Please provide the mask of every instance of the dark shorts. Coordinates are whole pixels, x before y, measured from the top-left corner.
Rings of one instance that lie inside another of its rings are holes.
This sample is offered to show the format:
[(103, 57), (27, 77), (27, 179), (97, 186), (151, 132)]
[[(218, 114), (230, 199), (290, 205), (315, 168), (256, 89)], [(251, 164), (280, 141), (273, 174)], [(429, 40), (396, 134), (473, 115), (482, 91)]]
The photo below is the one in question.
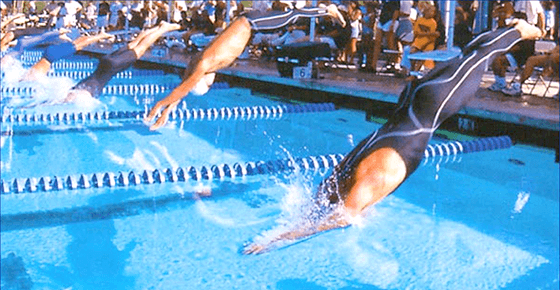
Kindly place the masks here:
[(529, 57), (533, 55), (534, 55), (535, 47), (535, 40), (523, 40), (512, 48), (509, 52), (514, 58), (516, 61), (518, 66), (520, 67), (524, 65)]

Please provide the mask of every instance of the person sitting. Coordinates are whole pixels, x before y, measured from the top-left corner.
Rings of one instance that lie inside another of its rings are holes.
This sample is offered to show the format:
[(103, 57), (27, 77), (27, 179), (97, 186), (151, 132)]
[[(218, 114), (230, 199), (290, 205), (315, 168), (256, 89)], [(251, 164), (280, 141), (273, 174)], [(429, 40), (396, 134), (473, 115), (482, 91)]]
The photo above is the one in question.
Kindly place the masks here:
[(338, 19), (343, 18), (334, 4), (324, 8), (311, 8), (295, 9), (287, 11), (271, 11), (263, 12), (255, 10), (235, 19), (228, 27), (215, 37), (211, 43), (200, 53), (192, 58), (185, 71), (183, 81), (168, 96), (156, 103), (146, 118), (146, 122), (151, 122), (161, 110), (161, 114), (154, 124), (150, 126), (151, 131), (161, 127), (167, 122), (169, 115), (176, 107), (180, 101), (184, 97), (196, 87), (200, 89), (199, 93), (207, 91), (214, 80), (215, 72), (230, 65), (242, 54), (250, 39), (253, 31), (268, 30), (275, 30), (288, 25), (300, 18), (307, 18), (328, 16)]
[[(422, 12), (422, 16), (418, 18), (414, 24), (414, 40), (412, 44), (410, 49), (410, 53), (422, 52), (427, 51), (431, 51), (435, 49), (436, 40), (439, 36), (439, 32), (437, 32), (437, 23), (434, 18), (435, 16), (436, 10), (435, 6), (427, 5)], [(418, 71), (422, 65), (424, 61), (411, 61), (411, 71)]]
[[(508, 67), (515, 69), (523, 68), (529, 56), (534, 55), (535, 47), (535, 40), (525, 40), (514, 45), (508, 52), (501, 55), (494, 60), (491, 65), (495, 81), (488, 89), (495, 92), (502, 92), (508, 87), (505, 79)], [(498, 19), (498, 25), (506, 25), (510, 20), (514, 16), (518, 18), (526, 19), (528, 23), (533, 25), (544, 32), (544, 16), (542, 7), (539, 1), (517, 1), (515, 7), (511, 7), (511, 3), (506, 2), (503, 6), (504, 12), (495, 13), (504, 20)], [(500, 5), (497, 9), (502, 9)]]
[(558, 66), (560, 59), (559, 60), (560, 47), (557, 45), (555, 48), (542, 55), (538, 55), (530, 56), (527, 60), (524, 67), (518, 80), (514, 80), (506, 89), (502, 90), (503, 93), (510, 96), (521, 96), (523, 92), (522, 91), (522, 85), (533, 73), (535, 67), (543, 67), (543, 74), (549, 74), (552, 72), (558, 73)]
[(424, 156), (429, 141), (436, 130), (445, 120), (456, 113), (476, 95), (473, 88), (479, 85), (485, 70), (486, 61), (502, 51), (506, 51), (512, 44), (522, 39), (533, 39), (543, 35), (540, 30), (522, 20), (516, 20), (513, 27), (502, 29), (481, 34), (462, 51), (462, 55), (448, 61), (439, 63), (422, 79), (411, 81), (403, 90), (400, 96), (396, 111), (382, 127), (364, 139), (336, 166), (332, 172), (318, 187), (314, 205), (306, 214), (310, 217), (291, 229), (265, 240), (256, 240), (246, 245), (243, 250), (243, 254), (259, 254), (270, 250), (287, 242), (293, 242), (326, 231), (349, 226), (354, 218), (363, 215), (367, 208), (379, 202), (398, 188), (416, 170)]

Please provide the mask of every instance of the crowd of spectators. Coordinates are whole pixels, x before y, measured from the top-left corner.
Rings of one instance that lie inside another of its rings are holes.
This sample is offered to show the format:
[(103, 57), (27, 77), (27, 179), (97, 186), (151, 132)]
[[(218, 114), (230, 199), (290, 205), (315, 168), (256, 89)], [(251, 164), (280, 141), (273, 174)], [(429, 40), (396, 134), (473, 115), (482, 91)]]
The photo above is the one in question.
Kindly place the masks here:
[[(388, 0), (369, 1), (316, 1), (318, 6), (336, 3), (345, 21), (328, 18), (318, 18), (313, 26), (308, 19), (301, 19), (289, 27), (265, 33), (255, 33), (249, 47), (254, 56), (260, 57), (264, 54), (273, 52), (276, 46), (309, 40), (310, 27), (314, 27), (315, 41), (328, 43), (333, 53), (334, 62), (343, 67), (377, 73), (390, 73), (407, 76), (412, 71), (428, 70), (434, 66), (434, 61), (410, 61), (407, 57), (411, 54), (446, 48), (447, 37), (439, 1), (409, 0), (394, 1)], [(229, 21), (248, 10), (282, 10), (299, 8), (311, 5), (311, 1), (281, 1), (277, 0), (253, 1), (212, 1), (83, 1), (68, 0), (56, 2), (24, 1), (23, 12), (27, 15), (26, 26), (43, 26), (50, 29), (77, 27), (90, 33), (97, 31), (119, 31), (127, 29), (147, 29), (159, 24), (163, 20), (180, 24), (182, 28), (181, 34), (176, 34), (171, 44), (191, 50), (199, 50), (227, 25)], [(505, 26), (511, 16), (524, 17), (530, 23), (540, 27), (548, 39), (558, 39), (557, 24), (558, 13), (556, 1), (492, 1), (493, 28)], [(453, 44), (462, 49), (473, 37), (476, 16), (480, 5), (479, 0), (457, 1), (455, 14)], [(491, 67), (496, 77), (496, 83), (489, 89), (506, 92), (508, 88), (504, 78), (508, 66), (523, 67), (528, 57), (534, 55), (534, 40), (515, 48), (509, 53), (497, 58)], [(3, 16), (7, 14), (8, 7), (2, 3)], [(383, 58), (385, 65), (377, 63)]]

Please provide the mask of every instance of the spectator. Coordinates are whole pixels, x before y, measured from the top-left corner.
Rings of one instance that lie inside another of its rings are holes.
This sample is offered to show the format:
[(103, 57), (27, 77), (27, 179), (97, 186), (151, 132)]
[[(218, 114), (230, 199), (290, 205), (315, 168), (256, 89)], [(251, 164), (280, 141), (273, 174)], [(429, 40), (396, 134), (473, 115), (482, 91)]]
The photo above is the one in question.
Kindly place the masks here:
[(351, 35), (350, 39), (345, 48), (345, 63), (349, 64), (353, 64), (355, 54), (357, 50), (357, 44), (360, 39), (361, 41), (362, 23), (362, 14), (359, 5), (358, 1), (352, 1), (347, 4), (348, 10), (348, 15), (350, 22), (351, 31)]
[(118, 11), (122, 9), (123, 8), (123, 4), (119, 1), (111, 1), (111, 3), (109, 7), (109, 18), (108, 25), (110, 30), (114, 30), (117, 25), (118, 17)]
[(96, 26), (96, 16), (97, 8), (93, 1), (89, 1), (85, 9), (85, 11), (87, 23), (90, 27), (92, 27)]
[[(427, 5), (423, 7), (422, 16), (418, 18), (414, 25), (414, 40), (411, 46), (410, 53), (422, 52), (425, 51), (431, 51), (435, 49), (436, 40), (439, 36), (439, 32), (437, 32), (437, 23), (434, 18), (435, 17), (436, 9), (433, 5)], [(411, 65), (411, 70), (415, 71), (419, 70), (423, 63), (422, 61), (414, 61)]]
[(468, 22), (468, 14), (463, 11), (461, 7), (457, 7), (456, 10), (454, 26), (454, 31), (453, 44), (458, 47), (462, 49), (471, 41), (472, 37), (472, 33), (471, 26)]
[(49, 16), (49, 18), (47, 22), (47, 25), (49, 28), (55, 26), (57, 22), (57, 16), (59, 11), (61, 7), (53, 0), (54, 1), (50, 1), (45, 7), (44, 10)]
[(80, 14), (82, 9), (83, 9), (82, 5), (77, 1), (71, 0), (72, 1), (67, 1), (64, 5), (64, 7), (66, 11), (66, 15), (64, 18), (64, 27), (73, 27), (77, 25), (81, 14)]
[(124, 30), (126, 27), (126, 14), (124, 9), (122, 9), (118, 11), (118, 15), (117, 24), (115, 28), (117, 30)]
[(55, 28), (58, 29), (63, 28), (65, 25), (64, 18), (68, 15), (67, 11), (65, 7), (65, 3), (64, 2), (60, 2), (57, 4), (59, 8), (57, 11), (56, 19), (56, 23)]
[(365, 61), (362, 61), (362, 66), (359, 68), (367, 72), (372, 72), (372, 63), (374, 47), (374, 31), (376, 22), (378, 7), (378, 2), (369, 1), (365, 2), (366, 11), (364, 17), (363, 16), (362, 44), (361, 46), (362, 52), (365, 56)]
[(167, 19), (169, 15), (168, 12), (170, 11), (170, 7), (167, 3), (167, 1), (157, 1), (153, 3), (155, 4), (152, 8), (153, 10), (151, 11), (155, 12), (155, 22), (156, 23), (152, 22), (152, 25), (158, 25), (162, 21), (170, 21)]
[(519, 80), (515, 80), (510, 86), (502, 91), (505, 94), (511, 96), (517, 96), (517, 97), (522, 95), (522, 84), (531, 76), (533, 72), (535, 67), (539, 66), (543, 67), (544, 71), (543, 73), (549, 73), (553, 71), (557, 74), (558, 70), (560, 47), (557, 45), (555, 48), (543, 55), (537, 55), (529, 57), (527, 60)]
[[(495, 58), (491, 65), (494, 75), (495, 82), (487, 89), (497, 92), (505, 92), (507, 85), (505, 78), (508, 67), (518, 69), (525, 65), (528, 58), (534, 54), (535, 44), (535, 40), (522, 40), (506, 53)], [(539, 1), (517, 1), (513, 9), (517, 15), (517, 18), (525, 18), (529, 24), (536, 26), (544, 33), (545, 31), (544, 27), (545, 23), (544, 11)], [(508, 12), (503, 15), (498, 12), (501, 17), (506, 17), (503, 21), (498, 21), (499, 26), (501, 22), (507, 24), (509, 16)], [(504, 10), (511, 12), (508, 4), (504, 4)]]
[(546, 33), (544, 38), (547, 39), (552, 40), (554, 39), (556, 22), (555, 19), (556, 18), (555, 14), (557, 13), (557, 9), (555, 1), (543, 1), (543, 7), (545, 11), (545, 27)]
[(479, 3), (478, 0), (462, 0), (455, 2), (458, 4), (456, 8), (460, 8), (465, 15), (464, 16), (464, 22), (471, 32), (474, 28), (474, 21), (479, 7)]
[[(412, 24), (409, 18), (412, 7), (412, 1), (400, 0), (402, 1), (395, 1), (385, 0), (383, 6), (379, 21), (378, 27), (376, 31), (376, 37), (372, 65), (372, 70), (377, 72), (377, 64), (383, 43), (386, 39), (388, 49), (397, 50), (398, 46), (397, 40), (407, 43), (411, 43), (413, 40), (413, 29)], [(391, 69), (400, 70), (400, 65), (398, 65), (398, 58), (391, 56), (388, 57)]]
[(101, 29), (107, 28), (108, 24), (108, 19), (110, 11), (110, 6), (108, 2), (104, 1), (99, 4), (99, 8), (97, 22), (97, 26)]

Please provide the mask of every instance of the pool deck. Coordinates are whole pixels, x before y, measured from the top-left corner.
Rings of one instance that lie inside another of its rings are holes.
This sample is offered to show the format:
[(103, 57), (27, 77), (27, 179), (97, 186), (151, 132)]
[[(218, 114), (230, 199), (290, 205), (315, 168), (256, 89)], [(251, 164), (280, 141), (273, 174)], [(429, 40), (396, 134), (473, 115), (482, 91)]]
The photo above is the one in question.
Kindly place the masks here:
[[(376, 75), (356, 70), (324, 68), (320, 70), (318, 79), (293, 79), (280, 76), (273, 61), (248, 59), (238, 60), (230, 67), (219, 71), (219, 76), (228, 80), (237, 79), (236, 85), (242, 85), (260, 87), (281, 87), (283, 91), (310, 92), (328, 99), (328, 96), (336, 95), (335, 102), (337, 106), (360, 108), (360, 100), (367, 102), (375, 102), (387, 104), (389, 108), (394, 107), (398, 100), (398, 96), (406, 84), (406, 80), (398, 77)], [(492, 83), (493, 77), (491, 73), (486, 73), (481, 84), (477, 90), (476, 95), (458, 115), (480, 120), (495, 121), (508, 124), (550, 131), (557, 136), (559, 129), (559, 100), (552, 97), (558, 93), (558, 82), (554, 82), (547, 96), (543, 97), (544, 88), (543, 84), (537, 85), (534, 95), (524, 95), (520, 97), (508, 97), (500, 93), (492, 92), (486, 89)], [(178, 68), (184, 68), (191, 56), (180, 51), (164, 49), (160, 47), (146, 53), (142, 60), (148, 63), (163, 64)], [(100, 45), (88, 47), (87, 52), (97, 54), (104, 54), (112, 51), (112, 45)], [(164, 56), (159, 56), (165, 50)]]

